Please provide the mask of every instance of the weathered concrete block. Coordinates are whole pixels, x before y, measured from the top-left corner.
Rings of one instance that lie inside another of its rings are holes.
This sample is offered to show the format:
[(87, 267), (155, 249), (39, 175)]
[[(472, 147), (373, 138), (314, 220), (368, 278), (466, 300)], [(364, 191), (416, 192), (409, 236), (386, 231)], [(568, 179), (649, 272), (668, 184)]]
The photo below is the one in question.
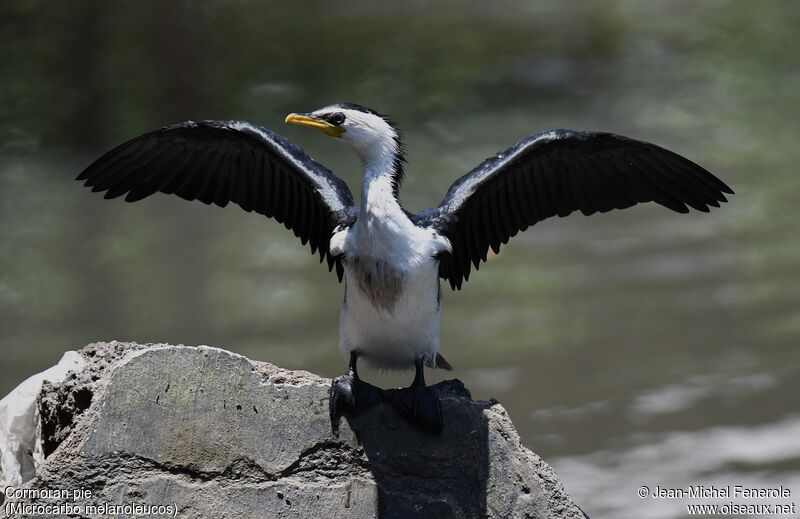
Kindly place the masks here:
[[(305, 372), (285, 370), (216, 348), (114, 343), (97, 343), (81, 350), (87, 361), (81, 372), (56, 385), (45, 385), (40, 401), (45, 462), (25, 487), (35, 489), (90, 489), (91, 498), (78, 501), (84, 508), (90, 504), (174, 505), (180, 518), (349, 517), (496, 517), (583, 518), (583, 512), (571, 501), (552, 469), (522, 445), (505, 410), (496, 402), (475, 402), (458, 380), (439, 384), (446, 424), (441, 438), (412, 428), (389, 405), (378, 405), (352, 420), (343, 421), (340, 439), (332, 438), (327, 411), (330, 380)], [(69, 517), (93, 516), (84, 512)]]

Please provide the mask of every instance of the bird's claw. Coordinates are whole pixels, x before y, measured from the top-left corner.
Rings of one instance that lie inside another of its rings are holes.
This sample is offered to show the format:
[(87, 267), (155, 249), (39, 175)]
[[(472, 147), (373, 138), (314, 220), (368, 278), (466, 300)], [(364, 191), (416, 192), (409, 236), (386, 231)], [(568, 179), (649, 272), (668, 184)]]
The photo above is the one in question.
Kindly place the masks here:
[(437, 391), (429, 386), (412, 386), (405, 388), (385, 390), (385, 397), (397, 411), (414, 425), (426, 431), (437, 435), (441, 434), (443, 427), (443, 417), (440, 399)]
[(333, 378), (330, 391), (329, 408), (332, 432), (333, 436), (339, 438), (339, 427), (342, 414), (347, 411), (351, 412), (355, 410), (355, 386), (354, 382), (355, 378), (351, 373)]
[(419, 358), (416, 362), (416, 374), (411, 386), (406, 388), (384, 390), (361, 380), (356, 372), (357, 352), (351, 352), (350, 364), (347, 374), (334, 378), (330, 388), (329, 408), (332, 432), (333, 436), (338, 438), (341, 416), (346, 413), (353, 416), (385, 399), (405, 418), (413, 425), (439, 436), (443, 428), (443, 421), (440, 398), (436, 390), (425, 385), (423, 373), (425, 358)]
[(331, 385), (329, 405), (332, 433), (335, 437), (339, 437), (339, 428), (341, 416), (346, 413), (355, 415), (379, 402), (384, 399), (384, 390), (361, 380), (351, 372), (347, 374), (334, 378)]

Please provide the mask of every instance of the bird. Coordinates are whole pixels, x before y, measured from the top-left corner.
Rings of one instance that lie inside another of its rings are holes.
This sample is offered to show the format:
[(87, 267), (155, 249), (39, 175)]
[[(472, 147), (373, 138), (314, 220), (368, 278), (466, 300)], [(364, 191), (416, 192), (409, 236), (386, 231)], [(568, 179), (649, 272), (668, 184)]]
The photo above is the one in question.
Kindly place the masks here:
[[(238, 120), (186, 121), (140, 135), (107, 152), (83, 170), (76, 179), (108, 199), (124, 196), (126, 201), (135, 202), (159, 192), (222, 207), (232, 203), (283, 224), (333, 272), (344, 286), (339, 321), (339, 350), (348, 363), (346, 373), (331, 380), (329, 408), (332, 434), (338, 437), (341, 417), (354, 416), (381, 401), (387, 401), (413, 425), (438, 436), (445, 427), (438, 391), (425, 383), (424, 368), (453, 369), (440, 352), (440, 326), (442, 311), (442, 282), (457, 292), (492, 252), (497, 253), (510, 238), (545, 219), (579, 211), (587, 216), (651, 201), (679, 213), (720, 207), (734, 192), (728, 185), (696, 163), (660, 146), (611, 133), (557, 129), (528, 136), (455, 180), (437, 206), (413, 213), (401, 206), (398, 196), (404, 176), (405, 154), (399, 127), (389, 117), (355, 103), (335, 103), (307, 113), (290, 113), (284, 123), (311, 128), (350, 147), (361, 161), (362, 179), (359, 204), (344, 181), (284, 137), (261, 126)], [(359, 360), (381, 369), (415, 369), (414, 381), (406, 388), (381, 389), (359, 378), (357, 364)]]

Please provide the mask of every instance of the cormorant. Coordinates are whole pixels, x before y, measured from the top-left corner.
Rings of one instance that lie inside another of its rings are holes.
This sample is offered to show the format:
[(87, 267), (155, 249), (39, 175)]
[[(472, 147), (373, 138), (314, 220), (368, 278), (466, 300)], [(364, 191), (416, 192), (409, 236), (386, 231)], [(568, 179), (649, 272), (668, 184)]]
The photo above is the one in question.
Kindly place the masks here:
[[(337, 435), (341, 413), (358, 411), (384, 398), (414, 424), (437, 435), (444, 425), (437, 393), (424, 384), (423, 366), (452, 369), (439, 352), (442, 278), (456, 291), (467, 280), (473, 267), (477, 270), (491, 248), (496, 253), (513, 235), (546, 218), (567, 215), (578, 209), (586, 216), (652, 201), (683, 214), (691, 208), (707, 212), (734, 193), (726, 184), (689, 159), (652, 144), (609, 133), (565, 130), (553, 130), (527, 137), (508, 149), (488, 159), (452, 184), (439, 206), (412, 214), (397, 201), (405, 159), (399, 131), (389, 118), (359, 105), (333, 104), (306, 114), (289, 114), (284, 122), (314, 128), (350, 146), (362, 161), (363, 173), (360, 204), (356, 205), (347, 184), (277, 133), (243, 121), (187, 121), (141, 135), (106, 153), (77, 176), (95, 191), (105, 191), (105, 198), (124, 196), (129, 203), (160, 192), (223, 207), (230, 202), (283, 223), (345, 282), (340, 318), (339, 350), (349, 361), (348, 373), (332, 381), (330, 411), (333, 433)], [(360, 380), (355, 367), (361, 358), (382, 369), (416, 367), (415, 379), (409, 388), (382, 390)]]

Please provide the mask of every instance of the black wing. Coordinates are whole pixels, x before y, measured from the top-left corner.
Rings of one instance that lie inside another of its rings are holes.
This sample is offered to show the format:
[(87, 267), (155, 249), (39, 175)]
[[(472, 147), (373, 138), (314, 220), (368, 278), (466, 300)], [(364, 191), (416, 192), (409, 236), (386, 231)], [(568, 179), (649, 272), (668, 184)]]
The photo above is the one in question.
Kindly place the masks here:
[(433, 227), (451, 241), (453, 252), (440, 258), (440, 277), (447, 279), (455, 290), (469, 277), (471, 262), (477, 270), (481, 261), (486, 261), (489, 246), (496, 252), (514, 235), (539, 221), (556, 215), (563, 217), (578, 209), (585, 215), (630, 207), (637, 203), (653, 201), (681, 213), (688, 212), (687, 205), (704, 212), (727, 201), (723, 193), (734, 194), (728, 186), (700, 166), (672, 152), (652, 144), (609, 133), (555, 130), (528, 137), (504, 152), (488, 159), (453, 184), (438, 207), (421, 212), (417, 217), (418, 225)]
[(319, 251), (321, 262), (327, 257), (330, 270), (335, 264), (341, 280), (341, 267), (329, 251), (329, 241), (335, 227), (352, 225), (356, 216), (352, 195), (345, 182), (284, 138), (264, 128), (239, 121), (188, 121), (142, 135), (123, 144), (102, 156), (83, 171), (77, 178), (94, 191), (105, 191), (105, 199), (125, 195), (128, 202), (136, 201), (158, 192), (177, 195), (187, 200), (195, 200), (224, 207), (232, 201), (248, 212), (253, 211), (280, 221), (306, 244), (310, 244), (312, 254)]

